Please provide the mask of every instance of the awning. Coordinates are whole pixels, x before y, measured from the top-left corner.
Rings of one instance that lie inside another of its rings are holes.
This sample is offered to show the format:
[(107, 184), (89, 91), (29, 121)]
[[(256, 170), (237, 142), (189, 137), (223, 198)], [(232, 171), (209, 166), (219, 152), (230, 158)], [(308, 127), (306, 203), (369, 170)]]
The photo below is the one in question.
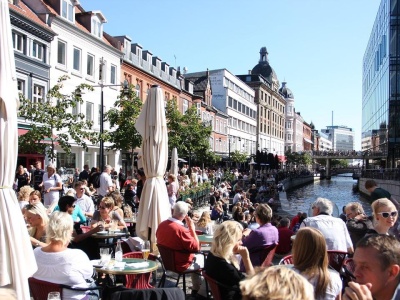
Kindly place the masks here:
[(279, 162), (286, 162), (286, 156), (282, 155), (278, 155), (278, 158)]
[[(18, 128), (18, 136), (20, 136), (25, 134), (30, 131), (29, 130), (29, 129)], [(41, 141), (44, 144), (51, 144), (51, 139), (47, 137), (46, 139), (45, 137), (45, 139)], [(53, 143), (56, 145), (58, 145), (58, 142), (56, 141)], [(57, 136), (53, 134), (53, 138), (57, 138)]]
[(30, 130), (24, 129), (18, 129), (18, 136), (20, 136), (25, 134)]
[(313, 144), (313, 143), (310, 139), (304, 138), (303, 138), (305, 142), (310, 143), (308, 144)]

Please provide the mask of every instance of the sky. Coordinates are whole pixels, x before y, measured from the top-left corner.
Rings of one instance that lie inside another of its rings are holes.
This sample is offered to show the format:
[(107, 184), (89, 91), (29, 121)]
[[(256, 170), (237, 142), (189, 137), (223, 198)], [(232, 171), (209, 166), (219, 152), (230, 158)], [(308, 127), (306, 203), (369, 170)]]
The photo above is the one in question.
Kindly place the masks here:
[(355, 133), (355, 150), (361, 150), (362, 80), (362, 60), (381, 0), (203, 0), (199, 1), (177, 0), (80, 0), (81, 5), (86, 11), (100, 10), (108, 20), (103, 29), (112, 36), (128, 35), (133, 43), (137, 43), (172, 66), (186, 67), (189, 73), (224, 68), (237, 75), (246, 74), (258, 63), (260, 47), (267, 46), (269, 62), (275, 71), (280, 84), (285, 81), (294, 94), (296, 111), (300, 113), (307, 123), (313, 122), (318, 131), (331, 125), (333, 111), (333, 125), (342, 125), (352, 128)]

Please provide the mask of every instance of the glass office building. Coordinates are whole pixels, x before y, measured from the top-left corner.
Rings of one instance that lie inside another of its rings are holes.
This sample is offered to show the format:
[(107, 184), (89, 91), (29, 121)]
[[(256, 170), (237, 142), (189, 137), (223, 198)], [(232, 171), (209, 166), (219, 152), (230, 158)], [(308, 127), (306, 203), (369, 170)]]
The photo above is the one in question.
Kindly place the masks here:
[(399, 1), (395, 0), (382, 0), (374, 23), (369, 41), (363, 58), (362, 111), (362, 146), (364, 151), (369, 151), (383, 154), (386, 158), (385, 166), (389, 168), (395, 168), (400, 162), (400, 14)]

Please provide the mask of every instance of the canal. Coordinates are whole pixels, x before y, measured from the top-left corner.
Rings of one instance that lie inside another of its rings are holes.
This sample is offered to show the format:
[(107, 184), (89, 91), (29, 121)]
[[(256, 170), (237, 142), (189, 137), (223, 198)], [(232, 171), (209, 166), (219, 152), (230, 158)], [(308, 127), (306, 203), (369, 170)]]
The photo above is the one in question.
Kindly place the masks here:
[[(327, 198), (336, 204), (340, 214), (343, 206), (350, 202), (360, 202), (364, 208), (367, 215), (371, 215), (371, 210), (370, 203), (362, 196), (357, 192), (353, 192), (352, 186), (358, 182), (351, 177), (337, 176), (333, 176), (331, 180), (326, 180), (316, 181), (313, 183), (288, 191), (287, 192), (287, 197), (291, 210), (297, 211), (308, 212), (312, 203), (319, 197)], [(342, 174), (345, 175), (352, 175), (350, 174)]]

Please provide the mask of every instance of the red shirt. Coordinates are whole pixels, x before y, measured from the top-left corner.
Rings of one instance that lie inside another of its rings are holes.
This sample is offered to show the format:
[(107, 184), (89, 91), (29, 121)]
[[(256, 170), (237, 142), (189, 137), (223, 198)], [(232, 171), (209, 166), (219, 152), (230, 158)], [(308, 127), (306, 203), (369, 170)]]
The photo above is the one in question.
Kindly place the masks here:
[(291, 229), (293, 229), (296, 224), (300, 221), (300, 218), (297, 214), (292, 220), (289, 227)]
[(175, 220), (171, 218), (159, 224), (156, 234), (157, 239), (157, 243), (164, 246), (174, 250), (185, 250), (191, 253), (175, 252), (175, 261), (178, 271), (184, 271), (190, 266), (192, 262), (194, 257), (194, 253), (198, 252), (200, 248), (198, 241), (191, 235), (189, 229), (180, 224), (178, 220), (172, 221)]
[(292, 247), (292, 245), (291, 236), (294, 235), (293, 231), (286, 227), (279, 227), (278, 229), (279, 239), (279, 243), (277, 247), (276, 252), (278, 254), (286, 254), (290, 252)]

